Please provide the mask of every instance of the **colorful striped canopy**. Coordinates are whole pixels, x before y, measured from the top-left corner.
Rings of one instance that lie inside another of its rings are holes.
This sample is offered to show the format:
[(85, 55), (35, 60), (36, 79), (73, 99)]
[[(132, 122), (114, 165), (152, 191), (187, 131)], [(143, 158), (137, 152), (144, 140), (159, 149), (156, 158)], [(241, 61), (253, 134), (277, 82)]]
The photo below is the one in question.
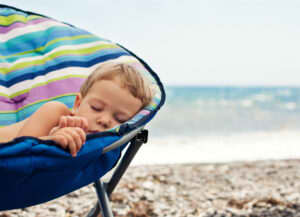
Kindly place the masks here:
[[(0, 32), (1, 36), (0, 41), (0, 126), (8, 125), (23, 120), (28, 117), (43, 104), (49, 101), (54, 100), (62, 102), (71, 108), (80, 86), (89, 73), (102, 63), (108, 61), (126, 62), (131, 64), (147, 76), (152, 79), (153, 85), (157, 85), (153, 76), (137, 58), (128, 51), (117, 44), (94, 35), (86, 31), (64, 23), (43, 16), (14, 9), (5, 7), (0, 9)], [(161, 89), (157, 87), (157, 93), (151, 104), (132, 119), (126, 125), (134, 124), (156, 109), (161, 101)]]

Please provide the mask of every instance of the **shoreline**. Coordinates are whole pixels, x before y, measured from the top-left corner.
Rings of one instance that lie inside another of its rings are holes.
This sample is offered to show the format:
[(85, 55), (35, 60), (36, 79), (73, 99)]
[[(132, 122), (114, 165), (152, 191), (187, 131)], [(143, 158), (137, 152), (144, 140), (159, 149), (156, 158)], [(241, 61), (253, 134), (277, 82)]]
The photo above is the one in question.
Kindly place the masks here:
[[(254, 217), (269, 216), (283, 216), (300, 217), (300, 160), (294, 159), (292, 160), (282, 160), (244, 161), (225, 163), (208, 163), (149, 165), (140, 165), (130, 167), (112, 195), (112, 205), (115, 216), (137, 216), (141, 217), (176, 216), (226, 217), (230, 216), (241, 217), (250, 215)], [(95, 203), (97, 198), (93, 187), (90, 185), (69, 194), (47, 203), (23, 209), (0, 212), (0, 217), (28, 217), (32, 216), (49, 217), (85, 216)]]
[(241, 161), (275, 160), (288, 159), (300, 159), (300, 152), (299, 145), (294, 141), (298, 141), (300, 137), (299, 131), (295, 130), (289, 130), (283, 128), (279, 130), (247, 132), (238, 132), (227, 135), (217, 135), (183, 136), (183, 135), (163, 137), (156, 137), (152, 136), (149, 140), (148, 143), (143, 145), (133, 161), (133, 165), (156, 164), (166, 164), (187, 163), (191, 162), (196, 163), (227, 163)]

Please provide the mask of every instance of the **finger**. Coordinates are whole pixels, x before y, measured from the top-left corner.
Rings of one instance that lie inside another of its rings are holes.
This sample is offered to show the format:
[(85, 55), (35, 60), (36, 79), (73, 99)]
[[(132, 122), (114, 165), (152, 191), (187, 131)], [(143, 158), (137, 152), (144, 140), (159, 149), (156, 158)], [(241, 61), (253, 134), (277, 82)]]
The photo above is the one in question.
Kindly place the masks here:
[(84, 129), (82, 129), (78, 127), (79, 128), (74, 128), (73, 134), (74, 132), (74, 137), (76, 141), (75, 140), (77, 147), (77, 152), (79, 151), (85, 142), (85, 134), (83, 130)]
[(80, 126), (78, 126), (84, 130), (86, 130), (85, 118), (84, 120), (84, 118), (80, 118)]
[(82, 128), (86, 131), (88, 131), (88, 122), (86, 118), (82, 118), (83, 126)]
[(83, 129), (78, 127), (79, 128), (75, 128), (75, 129), (77, 133), (80, 137), (82, 144), (84, 144), (86, 140), (86, 134)]
[(54, 135), (52, 140), (53, 140), (61, 147), (65, 149), (67, 146), (67, 141), (64, 137), (63, 135)]
[(55, 126), (57, 127), (54, 127), (50, 130), (49, 135), (53, 135), (54, 134), (58, 131), (60, 127), (59, 126)]
[(74, 127), (75, 126), (74, 119), (73, 117), (69, 116), (67, 116), (67, 126), (70, 127)]
[(77, 152), (76, 149), (77, 149), (76, 146), (75, 142), (73, 138), (70, 134), (66, 134), (66, 137), (68, 141), (68, 147), (70, 152), (73, 157), (75, 157)]
[(67, 122), (66, 124), (67, 120), (65, 116), (62, 116), (60, 119), (59, 123), (59, 127), (62, 128), (66, 127), (66, 126)]
[(60, 146), (61, 147), (64, 149), (68, 148), (67, 147), (68, 142), (67, 137), (66, 139), (64, 135), (57, 135), (56, 137), (58, 138), (56, 139)]
[(62, 128), (62, 125), (63, 117), (60, 117), (58, 125), (58, 127)]
[(80, 117), (73, 117), (74, 121), (74, 127), (81, 127), (82, 123), (82, 121)]
[(83, 142), (81, 138), (80, 134), (77, 130), (81, 129), (79, 128), (69, 128), (68, 132), (69, 134), (72, 138), (76, 146), (75, 145), (76, 149), (76, 151), (77, 153), (82, 146)]

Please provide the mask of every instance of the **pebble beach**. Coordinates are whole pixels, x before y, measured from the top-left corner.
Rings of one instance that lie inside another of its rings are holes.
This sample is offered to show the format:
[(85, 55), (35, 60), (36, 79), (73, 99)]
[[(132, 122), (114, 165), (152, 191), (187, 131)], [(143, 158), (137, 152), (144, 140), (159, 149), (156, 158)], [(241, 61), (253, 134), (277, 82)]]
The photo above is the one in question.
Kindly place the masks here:
[[(300, 217), (300, 160), (265, 160), (259, 161), (220, 163), (177, 164), (163, 165), (139, 165), (130, 167), (112, 196), (112, 205), (115, 216), (142, 217), (170, 216), (181, 217), (190, 217), (194, 216), (205, 217), (279, 217)], [(96, 202), (97, 198), (93, 186), (89, 185), (67, 195), (43, 204), (21, 209), (0, 212), (0, 217), (82, 217), (86, 215)]]

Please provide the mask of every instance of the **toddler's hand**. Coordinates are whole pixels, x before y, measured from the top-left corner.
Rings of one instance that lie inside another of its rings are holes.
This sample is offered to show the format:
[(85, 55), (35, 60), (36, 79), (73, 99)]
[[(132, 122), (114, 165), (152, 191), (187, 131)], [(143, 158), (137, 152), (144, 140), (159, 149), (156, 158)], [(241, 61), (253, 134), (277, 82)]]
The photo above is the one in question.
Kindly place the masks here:
[(63, 148), (66, 149), (68, 148), (72, 156), (74, 157), (78, 154), (77, 153), (85, 142), (86, 138), (86, 135), (82, 128), (76, 127), (66, 127), (58, 129), (51, 135), (51, 140), (53, 140), (57, 143)]
[(77, 116), (61, 116), (59, 122), (58, 126), (59, 128), (70, 127), (77, 127), (82, 128), (86, 133), (88, 129), (88, 122), (86, 118)]

